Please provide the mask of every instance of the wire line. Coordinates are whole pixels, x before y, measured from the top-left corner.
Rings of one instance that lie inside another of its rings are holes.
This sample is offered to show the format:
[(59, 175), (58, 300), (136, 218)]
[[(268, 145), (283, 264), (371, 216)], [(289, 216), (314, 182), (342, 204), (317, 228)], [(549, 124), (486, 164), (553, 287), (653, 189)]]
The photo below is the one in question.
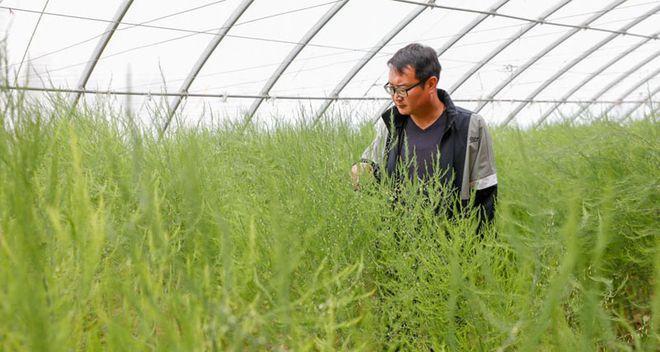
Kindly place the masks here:
[[(230, 98), (241, 99), (254, 99), (258, 98), (262, 99), (281, 100), (332, 100), (355, 101), (376, 101), (391, 100), (390, 97), (342, 97), (308, 96), (276, 95), (240, 94), (218, 94), (196, 93), (145, 92), (81, 89), (34, 87), (6, 86), (1, 88), (18, 91), (30, 91), (60, 93), (78, 93), (100, 95), (134, 96), (181, 97), (211, 98), (226, 99)], [(522, 102), (531, 103), (560, 103), (583, 104), (587, 103), (598, 104), (612, 104), (635, 103), (645, 102), (649, 99), (639, 100), (568, 100), (504, 99), (452, 99), (457, 102), (485, 102), (518, 103)]]

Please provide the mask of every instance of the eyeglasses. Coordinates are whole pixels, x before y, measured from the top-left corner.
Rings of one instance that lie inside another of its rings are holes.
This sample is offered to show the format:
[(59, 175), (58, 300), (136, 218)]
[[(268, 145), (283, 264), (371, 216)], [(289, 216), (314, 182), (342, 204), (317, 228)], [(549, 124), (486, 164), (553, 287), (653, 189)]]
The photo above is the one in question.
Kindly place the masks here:
[(423, 83), (424, 82), (420, 81), (418, 82), (412, 86), (405, 88), (407, 87), (397, 87), (393, 85), (388, 82), (383, 86), (385, 90), (388, 94), (392, 96), (396, 94), (402, 98), (406, 98), (407, 97), (410, 90)]

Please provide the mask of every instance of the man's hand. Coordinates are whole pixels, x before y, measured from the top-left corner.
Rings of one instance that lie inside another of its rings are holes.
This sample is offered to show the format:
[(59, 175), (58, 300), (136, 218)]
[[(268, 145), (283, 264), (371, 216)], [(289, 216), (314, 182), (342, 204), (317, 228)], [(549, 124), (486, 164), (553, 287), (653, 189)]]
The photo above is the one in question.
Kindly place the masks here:
[(360, 186), (359, 182), (361, 177), (365, 177), (367, 175), (373, 176), (374, 172), (373, 166), (368, 163), (361, 162), (353, 165), (351, 169), (351, 176), (354, 190), (359, 190)]

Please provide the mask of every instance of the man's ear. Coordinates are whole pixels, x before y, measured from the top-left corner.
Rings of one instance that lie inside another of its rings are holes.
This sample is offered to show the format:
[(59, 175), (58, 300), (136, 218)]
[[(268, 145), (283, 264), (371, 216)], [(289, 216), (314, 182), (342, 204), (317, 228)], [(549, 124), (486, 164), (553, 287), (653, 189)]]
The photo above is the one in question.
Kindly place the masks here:
[(437, 88), (438, 78), (434, 76), (429, 77), (427, 80), (424, 84), (426, 89), (429, 89), (435, 92), (436, 86)]

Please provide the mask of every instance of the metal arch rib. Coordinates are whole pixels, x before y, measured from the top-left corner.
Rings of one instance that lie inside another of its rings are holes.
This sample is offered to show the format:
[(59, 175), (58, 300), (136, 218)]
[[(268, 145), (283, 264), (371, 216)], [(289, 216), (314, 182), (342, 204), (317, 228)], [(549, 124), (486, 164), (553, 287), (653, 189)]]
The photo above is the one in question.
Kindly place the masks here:
[(422, 5), (430, 7), (450, 10), (455, 11), (468, 13), (487, 14), (495, 17), (499, 17), (535, 23), (568, 28), (578, 28), (580, 29), (597, 31), (609, 33), (614, 33), (631, 36), (647, 38), (649, 36), (642, 34), (632, 33), (616, 31), (604, 28), (588, 27), (583, 27), (581, 28), (575, 25), (544, 20), (506, 14), (471, 9), (452, 6), (429, 4), (425, 4), (411, 0), (391, 0), (393, 1), (417, 5)]
[[(636, 90), (649, 81), (655, 77), (660, 73), (660, 67), (659, 67), (637, 83), (620, 96), (616, 101), (621, 101), (631, 94)], [(616, 103), (610, 105), (604, 112), (600, 114), (599, 119), (601, 119), (605, 117), (617, 104)]]
[[(425, 10), (429, 7), (426, 6), (420, 6), (411, 12), (401, 21), (361, 58), (361, 59), (345, 76), (332, 91), (328, 100), (324, 101), (321, 107), (317, 111), (315, 115), (315, 121), (318, 121), (332, 103), (337, 98), (339, 94), (357, 74), (378, 52), (402, 30), (408, 25)], [(435, 0), (430, 0), (426, 3), (430, 4), (435, 2)]]
[[(436, 50), (438, 58), (442, 55), (449, 49), (458, 42), (489, 16), (488, 14), (482, 14), (479, 16), (463, 28), (460, 33), (451, 40), (446, 43), (440, 48)], [(486, 11), (494, 13), (511, 0), (501, 0)]]
[[(611, 34), (584, 52), (579, 56), (558, 70), (554, 75), (545, 81), (533, 92), (525, 100), (532, 100), (541, 92), (570, 69), (582, 61), (596, 51), (620, 35), (621, 34), (615, 33), (616, 34)], [(623, 33), (634, 26), (656, 13), (660, 8), (660, 4), (643, 15), (633, 20), (633, 21), (618, 30)], [(509, 115), (502, 125), (506, 126), (528, 103), (520, 103)]]
[[(502, 43), (487, 55), (484, 59), (474, 66), (459, 79), (448, 91), (451, 95), (453, 93), (481, 68), (499, 54), (510, 45), (536, 26), (539, 22), (532, 22), (528, 24), (517, 33)], [(545, 21), (548, 17), (572, 1), (573, 0), (563, 0), (552, 8), (542, 14), (538, 21), (542, 22)]]
[[(614, 58), (603, 65), (566, 93), (559, 101), (564, 101), (571, 97), (575, 93), (589, 82), (599, 75), (607, 69), (628, 55), (652, 40), (651, 38), (646, 38), (648, 39), (644, 39), (627, 50), (624, 51)], [(535, 127), (539, 127), (562, 103), (560, 102), (558, 103), (554, 103), (552, 107), (542, 114), (541, 118), (535, 123)], [(656, 36), (660, 34), (660, 32), (657, 32), (653, 35)]]
[[(517, 69), (506, 79), (499, 84), (487, 95), (486, 100), (493, 98), (503, 89), (517, 77), (529, 68), (535, 63), (559, 45), (567, 40), (580, 31), (578, 28), (573, 28), (556, 40), (547, 46)], [(615, 0), (604, 9), (596, 13), (583, 22), (578, 26), (582, 27), (587, 26), (596, 20), (609, 12), (627, 0)], [(483, 107), (489, 103), (485, 102), (482, 102), (475, 108), (474, 112), (476, 113), (480, 112)]]
[[(324, 14), (322, 18), (306, 33), (300, 42), (290, 51), (288, 55), (274, 72), (261, 90), (259, 95), (266, 96), (284, 72), (306, 46), (317, 34), (349, 0), (344, 0), (339, 2), (338, 2)], [(247, 123), (251, 121), (254, 115), (265, 98), (257, 98), (251, 106), (248, 112)]]
[[(452, 39), (436, 50), (437, 56), (439, 57), (452, 47), (486, 19), (491, 15), (488, 14), (481, 14), (471, 22), (461, 29), (461, 31)], [(494, 13), (511, 0), (501, 0), (486, 11), (490, 13)], [(376, 118), (379, 118), (381, 114), (391, 106), (393, 102), (389, 101), (381, 105), (378, 115)]]
[[(627, 71), (621, 74), (611, 81), (604, 87), (600, 91), (593, 95), (589, 101), (594, 101), (598, 99), (607, 92), (620, 83), (627, 77), (641, 68), (659, 56), (660, 56), (660, 49), (653, 54), (649, 56)], [(572, 116), (569, 120), (573, 121), (585, 111), (592, 103), (588, 103), (581, 106), (579, 110), (574, 114)]]
[[(635, 105), (625, 112), (619, 120), (619, 122), (621, 122), (625, 121), (628, 117), (632, 115), (632, 113), (638, 109), (641, 105), (647, 101), (652, 102), (653, 97), (660, 92), (660, 86), (658, 86), (654, 91), (650, 93), (647, 100), (646, 101), (642, 101), (638, 103), (635, 103)], [(653, 114), (660, 109), (660, 105), (659, 103), (656, 107), (651, 109), (651, 114)]]
[[(223, 39), (236, 22), (253, 2), (255, 0), (244, 0), (234, 11), (226, 21), (198, 59), (183, 83), (179, 90), (179, 93), (186, 93), (206, 62)], [(173, 102), (170, 105), (168, 114), (168, 118), (161, 133), (165, 133), (178, 107), (180, 106), (183, 97), (182, 95), (174, 98)]]
[(32, 42), (36, 34), (46, 9), (49, 3), (49, 0), (46, 0), (42, 9), (40, 13), (31, 35), (21, 59), (19, 66), (15, 74), (15, 81), (18, 85), (18, 80), (21, 70), (30, 48)]
[[(119, 25), (121, 21), (129, 9), (133, 2), (133, 0), (125, 0), (116, 13), (113, 21), (109, 23), (103, 35), (99, 41), (88, 62), (82, 74), (78, 84), (78, 89), (84, 89), (91, 75), (103, 52)], [(72, 103), (74, 107), (77, 104), (82, 94), (82, 93), (77, 93)]]

